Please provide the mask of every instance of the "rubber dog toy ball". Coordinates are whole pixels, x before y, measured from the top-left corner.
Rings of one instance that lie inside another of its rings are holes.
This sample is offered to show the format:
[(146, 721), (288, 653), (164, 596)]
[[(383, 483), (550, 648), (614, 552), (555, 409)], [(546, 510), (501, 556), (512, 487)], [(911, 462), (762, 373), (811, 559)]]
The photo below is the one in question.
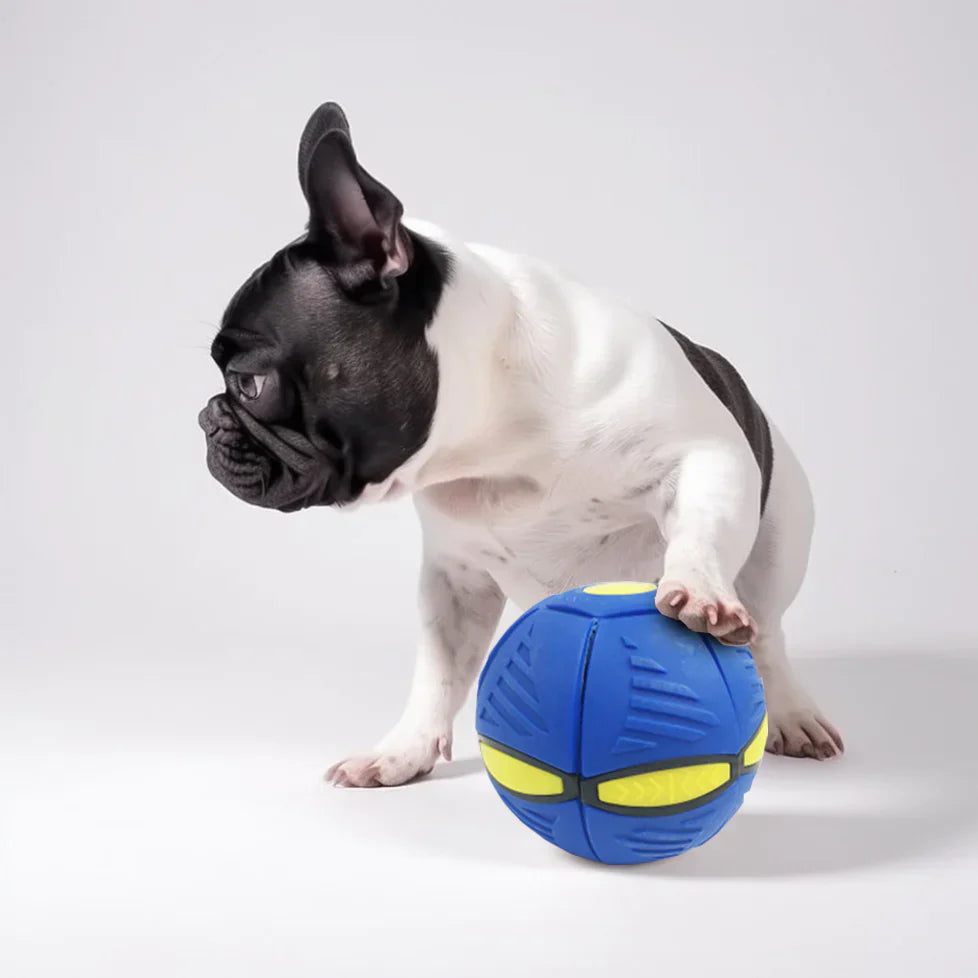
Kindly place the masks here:
[(477, 728), (483, 760), (496, 792), (517, 818), (549, 842), (578, 856), (608, 864), (642, 863), (673, 857), (712, 838), (739, 809), (763, 756), (768, 725), (763, 688), (748, 649), (727, 647), (660, 614), (654, 605), (654, 585), (628, 582), (581, 587), (542, 601), (519, 618), (492, 650), (478, 682)]

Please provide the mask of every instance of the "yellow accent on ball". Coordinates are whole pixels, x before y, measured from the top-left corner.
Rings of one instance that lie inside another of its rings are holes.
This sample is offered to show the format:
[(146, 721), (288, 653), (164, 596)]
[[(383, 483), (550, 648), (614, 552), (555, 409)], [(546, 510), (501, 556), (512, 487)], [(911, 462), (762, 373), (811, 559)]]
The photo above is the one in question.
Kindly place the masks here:
[(745, 749), (743, 756), (743, 763), (745, 767), (749, 767), (759, 763), (763, 756), (765, 748), (768, 729), (768, 718), (766, 712), (760, 727)]
[(598, 798), (605, 803), (630, 807), (663, 807), (681, 804), (697, 799), (724, 785), (731, 776), (730, 764), (723, 762), (692, 765), (637, 774), (599, 783), (597, 787)]
[(563, 782), (559, 776), (551, 772), (543, 770), (499, 750), (481, 741), (480, 749), (486, 768), (495, 781), (503, 787), (518, 793), (544, 796), (561, 794), (563, 790)]
[(647, 583), (635, 582), (612, 582), (593, 585), (583, 589), (585, 593), (597, 595), (631, 595), (652, 592), (656, 590), (656, 585)]

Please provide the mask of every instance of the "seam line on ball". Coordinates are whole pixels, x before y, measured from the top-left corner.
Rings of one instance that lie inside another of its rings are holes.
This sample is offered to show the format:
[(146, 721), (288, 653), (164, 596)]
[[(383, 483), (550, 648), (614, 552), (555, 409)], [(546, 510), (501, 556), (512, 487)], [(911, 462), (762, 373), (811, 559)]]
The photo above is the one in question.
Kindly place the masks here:
[[(576, 728), (575, 757), (578, 782), (578, 792), (580, 792), (580, 773), (582, 769), (582, 735), (583, 713), (587, 684), (587, 680), (592, 651), (597, 635), (599, 627), (599, 620), (594, 619), (588, 634), (583, 660), (580, 689), (580, 693), (577, 710), (578, 714)], [(588, 825), (586, 808), (582, 805), (580, 809), (581, 824), (585, 839), (596, 861), (598, 858)]]

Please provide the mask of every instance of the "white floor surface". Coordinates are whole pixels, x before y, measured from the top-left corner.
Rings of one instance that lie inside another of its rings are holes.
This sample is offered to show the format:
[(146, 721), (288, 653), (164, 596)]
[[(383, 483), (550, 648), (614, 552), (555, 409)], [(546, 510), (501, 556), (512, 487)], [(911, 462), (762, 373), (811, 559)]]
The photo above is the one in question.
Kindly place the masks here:
[(0, 974), (15, 978), (34, 976), (446, 976), (655, 974), (974, 976), (978, 959), (978, 785), (972, 731), (978, 688), (978, 660), (962, 656), (858, 655), (803, 661), (803, 672), (846, 732), (850, 752), (834, 764), (767, 758), (741, 813), (711, 843), (674, 860), (636, 868), (605, 868), (562, 854), (525, 829), (499, 803), (475, 756), (471, 704), (459, 726), (457, 759), (426, 780), (402, 788), (362, 791), (327, 788), (319, 779), (328, 761), (371, 734), (344, 681), (332, 684), (327, 658), (298, 652), (265, 661), (248, 655), (251, 674), (229, 678), (229, 656), (181, 657), (169, 671), (120, 673), (117, 657), (104, 675), (63, 671), (56, 681), (40, 667), (46, 652), (22, 648), (14, 681), (0, 695)]

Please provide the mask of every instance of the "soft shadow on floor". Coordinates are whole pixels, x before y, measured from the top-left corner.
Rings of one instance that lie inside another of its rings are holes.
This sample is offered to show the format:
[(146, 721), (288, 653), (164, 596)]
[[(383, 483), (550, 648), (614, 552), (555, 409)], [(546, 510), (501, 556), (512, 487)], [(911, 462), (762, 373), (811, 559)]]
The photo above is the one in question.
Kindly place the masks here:
[(483, 773), (484, 769), (482, 760), (477, 757), (464, 757), (437, 765), (430, 775), (423, 780), (428, 781), (450, 780)]
[(563, 861), (601, 872), (625, 872), (687, 878), (757, 878), (834, 873), (913, 858), (953, 845), (955, 840), (978, 829), (978, 783), (974, 739), (978, 700), (978, 649), (973, 658), (922, 654), (843, 656), (799, 661), (799, 672), (828, 715), (838, 723), (847, 742), (847, 755), (830, 763), (769, 757), (758, 776), (758, 786), (742, 812), (709, 843), (678, 858), (640, 867), (611, 868), (560, 855), (517, 823), (497, 800), (483, 775), (478, 758), (465, 758), (439, 767), (431, 777), (407, 788), (362, 793), (349, 804), (364, 828), (380, 829), (389, 843), (447, 857), (531, 866)]
[[(978, 783), (974, 742), (978, 704), (978, 649), (973, 658), (917, 654), (803, 661), (801, 672), (827, 713), (839, 718), (849, 750), (843, 759), (818, 765), (810, 777), (824, 784), (825, 795), (814, 812), (795, 807), (783, 813), (755, 811), (748, 806), (711, 842), (672, 861), (646, 867), (641, 871), (680, 877), (764, 877), (834, 872), (914, 858), (951, 846), (958, 839), (978, 830)], [(779, 779), (790, 777), (792, 785), (808, 773), (789, 759), (775, 758), (763, 772), (776, 786)], [(833, 796), (857, 795), (859, 801), (833, 805)], [(812, 798), (811, 787), (805, 786), (804, 797)]]

